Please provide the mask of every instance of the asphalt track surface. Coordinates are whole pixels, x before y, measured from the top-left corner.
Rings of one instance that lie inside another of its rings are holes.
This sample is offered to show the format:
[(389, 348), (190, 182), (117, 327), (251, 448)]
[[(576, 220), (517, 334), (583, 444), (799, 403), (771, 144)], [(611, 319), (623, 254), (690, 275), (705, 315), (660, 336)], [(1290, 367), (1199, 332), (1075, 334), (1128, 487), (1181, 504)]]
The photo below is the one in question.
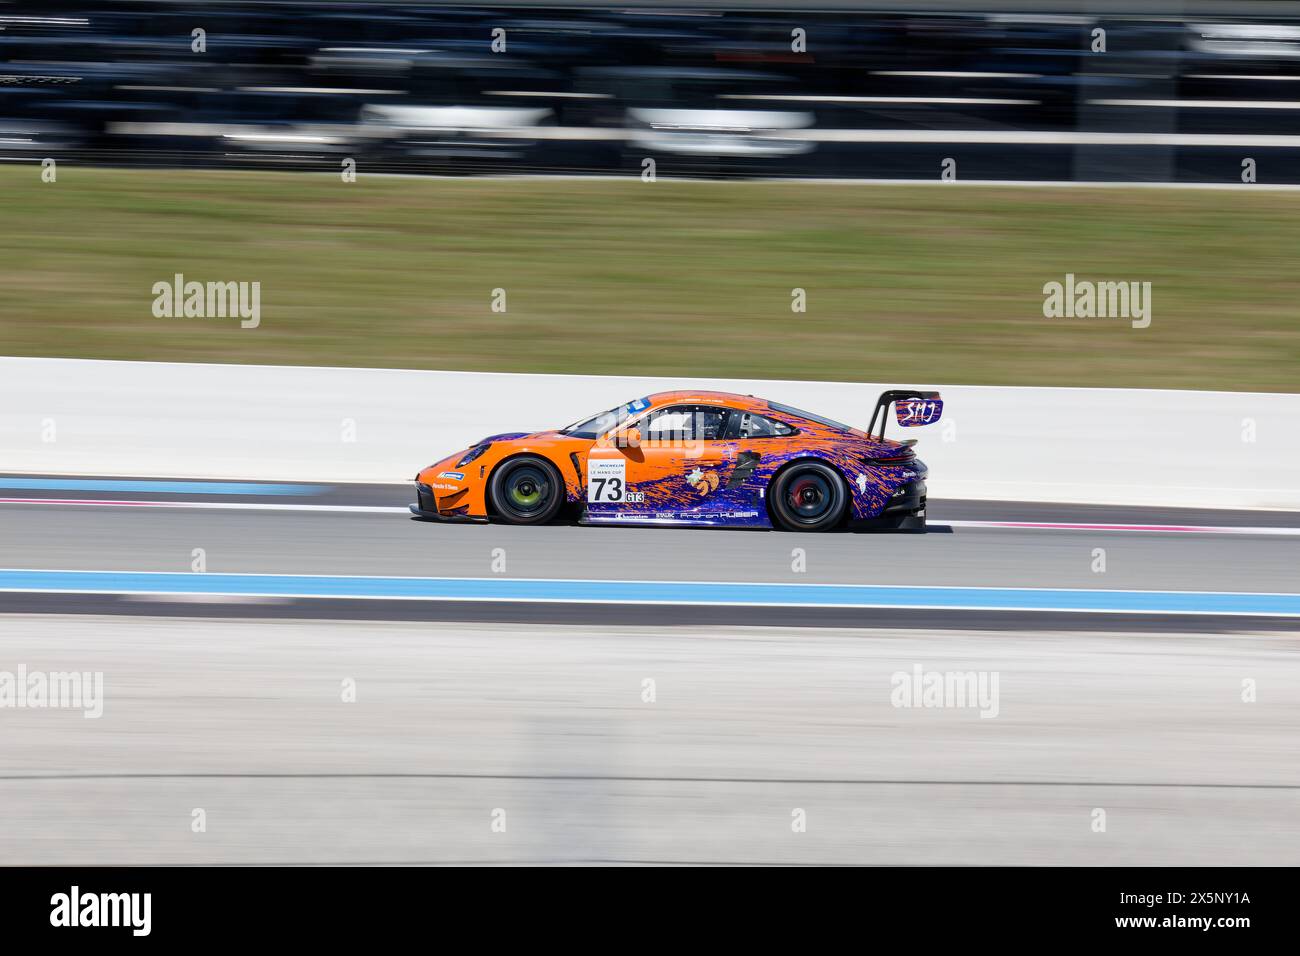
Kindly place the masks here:
[[(451, 524), (413, 520), (404, 510), (412, 494), (408, 486), (302, 486), (249, 483), (188, 483), (0, 476), (0, 568), (55, 571), (189, 573), (200, 548), (208, 575), (275, 575), (473, 579), (524, 582), (704, 582), (775, 585), (889, 586), (965, 589), (1068, 589), (1073, 592), (1150, 591), (1293, 595), (1300, 563), (1300, 516), (1283, 513), (1131, 509), (989, 502), (931, 502), (929, 532), (806, 534), (705, 529)], [(560, 599), (557, 604), (522, 606), (515, 600), (368, 602), (364, 609), (331, 599), (236, 599), (184, 594), (151, 600), (142, 596), (0, 593), (2, 610), (140, 613), (263, 616), (581, 622), (606, 620), (610, 608)], [(769, 623), (781, 625), (1038, 627), (1051, 622), (1044, 612), (927, 608), (832, 609), (655, 607), (653, 619), (663, 623)], [(1141, 629), (1168, 627), (1165, 617), (1129, 615), (1120, 623)], [(1291, 621), (1237, 620), (1233, 626), (1293, 626)]]
[[(283, 863), (556, 863), (1293, 865), (1300, 861), (1300, 762), (1300, 643), (1291, 636), (1041, 632), (997, 635), (959, 631), (645, 627), (613, 617), (603, 626), (487, 625), (0, 615), (0, 666), (103, 672), (103, 716), (86, 720), (78, 710), (6, 710), (0, 761), (0, 857), (8, 864)], [(999, 677), (996, 717), (972, 708), (907, 708), (892, 704), (893, 674), (974, 670)], [(205, 811), (206, 832), (192, 831), (195, 808)], [(344, 680), (355, 681), (355, 703), (341, 700)], [(505, 811), (506, 832), (492, 832), (496, 810)], [(806, 832), (792, 830), (797, 809), (806, 815)], [(1246, 680), (1256, 682), (1254, 702), (1242, 700)]]
[[(1295, 865), (1299, 860), (1300, 620), (1274, 618), (889, 609), (281, 599), (200, 592), (216, 575), (380, 575), (596, 584), (633, 579), (667, 582), (953, 585), (968, 588), (1160, 589), (1295, 593), (1300, 515), (932, 501), (929, 533), (804, 535), (724, 530), (451, 525), (411, 519), (406, 486), (250, 487), (1, 477), (0, 528), (0, 570), (182, 572), (195, 593), (0, 593), (0, 671), (102, 672), (103, 716), (88, 720), (78, 709), (6, 708), (0, 762), (0, 857), (12, 864), (561, 863)], [(896, 676), (917, 671), (996, 678), (995, 706), (896, 707)], [(193, 549), (204, 549), (207, 572), (192, 572)], [(1106, 550), (1106, 572), (1093, 572), (1097, 547)], [(194, 810), (204, 810), (206, 831), (193, 831)], [(492, 830), (495, 811), (505, 812), (506, 832)]]

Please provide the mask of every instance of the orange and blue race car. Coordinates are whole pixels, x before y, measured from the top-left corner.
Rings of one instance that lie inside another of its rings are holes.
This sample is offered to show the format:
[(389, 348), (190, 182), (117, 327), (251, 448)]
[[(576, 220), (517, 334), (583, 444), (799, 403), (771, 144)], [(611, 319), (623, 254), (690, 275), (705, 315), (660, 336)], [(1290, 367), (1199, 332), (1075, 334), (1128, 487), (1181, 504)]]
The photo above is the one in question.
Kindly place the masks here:
[(866, 431), (776, 402), (748, 396), (711, 391), (671, 391), (640, 398), (554, 431), (492, 435), (420, 471), (416, 478), (418, 501), (410, 510), (420, 518), (541, 524), (565, 514), (581, 523), (750, 527), (823, 532), (848, 525), (924, 529), (927, 467), (914, 455), (915, 440), (897, 441), (883, 437), (891, 404), (900, 427), (930, 424), (940, 419), (943, 403), (937, 391), (889, 390), (880, 395)]

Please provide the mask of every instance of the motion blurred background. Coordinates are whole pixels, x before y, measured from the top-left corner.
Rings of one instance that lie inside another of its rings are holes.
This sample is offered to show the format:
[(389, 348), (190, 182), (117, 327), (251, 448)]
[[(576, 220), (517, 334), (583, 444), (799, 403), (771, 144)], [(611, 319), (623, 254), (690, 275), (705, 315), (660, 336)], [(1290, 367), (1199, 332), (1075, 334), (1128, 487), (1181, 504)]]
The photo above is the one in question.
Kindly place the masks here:
[(1251, 145), (1272, 182), (1300, 182), (1292, 142), (1300, 67), (1300, 13), (1295, 4), (1184, 4), (1147, 6), (1135, 0), (1121, 16), (1110, 4), (1042, 2), (999, 13), (1005, 4), (873, 5), (830, 4), (792, 11), (738, 1), (729, 9), (635, 5), (618, 9), (561, 5), (434, 5), (411, 3), (181, 2), (139, 0), (83, 2), (0, 3), (0, 137), (6, 152), (127, 165), (336, 169), (344, 155), (373, 170), (417, 172), (615, 172), (658, 157), (665, 173), (930, 178), (932, 167), (962, 144), (962, 178), (1153, 181), (1237, 180), (1241, 145)]
[[(831, 2), (797, 13), (755, 3), (713, 8), (249, 2), (206, 4), (144, 0), (86, 2), (0, 2), (0, 353), (12, 355), (485, 370), (940, 382), (1290, 390), (1300, 349), (1292, 318), (1300, 284), (1291, 259), (1300, 194), (1265, 190), (1300, 181), (1300, 3), (1094, 4), (879, 4), (875, 13)], [(265, 320), (257, 330), (154, 318), (150, 287), (179, 273), (198, 281), (261, 281)], [(1045, 321), (1042, 286), (1067, 275), (1154, 283), (1154, 324), (1138, 333), (1122, 322)], [(1102, 182), (1143, 185), (1196, 182), (1231, 187), (1222, 191), (1084, 188)], [(1004, 186), (938, 190), (945, 171), (959, 182), (995, 180)], [(916, 181), (924, 186), (827, 182), (851, 177)], [(1077, 183), (1082, 188), (1020, 189), (1025, 179)], [(509, 309), (491, 312), (492, 289), (507, 290)], [(791, 314), (794, 288), (806, 290), (807, 313)], [(489, 178), (486, 173), (540, 174), (532, 180)]]

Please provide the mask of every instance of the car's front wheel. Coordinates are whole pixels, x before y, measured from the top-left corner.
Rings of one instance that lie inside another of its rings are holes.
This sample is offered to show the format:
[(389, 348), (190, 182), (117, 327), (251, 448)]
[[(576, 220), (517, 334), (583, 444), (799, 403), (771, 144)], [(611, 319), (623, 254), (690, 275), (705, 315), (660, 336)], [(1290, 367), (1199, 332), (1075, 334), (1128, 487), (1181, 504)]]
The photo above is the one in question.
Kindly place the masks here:
[(513, 524), (541, 524), (553, 519), (563, 504), (565, 493), (563, 481), (554, 466), (541, 457), (528, 455), (506, 461), (494, 471), (489, 482), (489, 498), (495, 515), (503, 521)]
[(776, 525), (784, 530), (799, 531), (824, 531), (837, 527), (843, 519), (848, 503), (848, 493), (842, 477), (833, 467), (817, 460), (795, 463), (778, 474), (769, 491), (769, 506)]

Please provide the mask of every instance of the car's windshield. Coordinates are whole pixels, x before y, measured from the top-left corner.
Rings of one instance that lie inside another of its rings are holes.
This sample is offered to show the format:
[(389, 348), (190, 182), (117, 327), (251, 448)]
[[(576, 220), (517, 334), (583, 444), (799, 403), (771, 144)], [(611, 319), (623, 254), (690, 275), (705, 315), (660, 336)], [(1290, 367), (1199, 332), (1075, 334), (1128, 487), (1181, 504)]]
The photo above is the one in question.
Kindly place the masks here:
[(560, 429), (562, 434), (585, 439), (597, 439), (619, 425), (632, 415), (640, 412), (650, 407), (649, 398), (640, 398)]
[(774, 402), (769, 402), (768, 405), (772, 410), (800, 417), (834, 428), (848, 431), (852, 430), (852, 426), (812, 413)]

